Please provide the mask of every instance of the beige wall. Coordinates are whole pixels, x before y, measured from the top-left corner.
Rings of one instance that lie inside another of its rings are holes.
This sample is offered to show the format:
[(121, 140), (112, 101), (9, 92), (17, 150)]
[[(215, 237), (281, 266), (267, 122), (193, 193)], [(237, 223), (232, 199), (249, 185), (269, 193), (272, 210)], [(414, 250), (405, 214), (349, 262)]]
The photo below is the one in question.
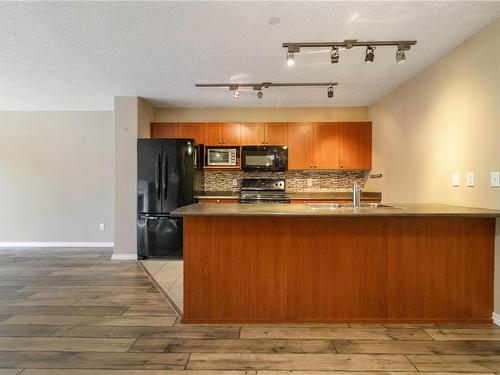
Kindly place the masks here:
[(114, 155), (115, 159), (114, 170), (114, 189), (115, 193), (114, 206), (115, 227), (113, 256), (118, 259), (119, 255), (135, 255), (137, 251), (136, 229), (137, 209), (136, 197), (137, 179), (137, 148), (139, 109), (139, 99), (136, 97), (115, 97), (114, 104)]
[[(500, 209), (500, 188), (489, 187), (490, 171), (500, 171), (500, 47), (500, 18), (460, 45), (434, 64), (370, 107), (370, 113), (373, 124), (373, 172), (383, 172), (383, 180), (369, 180), (366, 188), (370, 190), (382, 190), (385, 202), (438, 202), (496, 209)], [(476, 172), (476, 187), (465, 187), (465, 178), (468, 171)], [(496, 274), (500, 275), (500, 226), (497, 224), (497, 266)], [(461, 187), (451, 187), (452, 172), (460, 172)], [(496, 299), (496, 311), (500, 313), (500, 277), (497, 276)]]
[(154, 118), (153, 107), (148, 101), (142, 98), (138, 98), (138, 138), (150, 138), (150, 125)]
[(370, 121), (368, 107), (314, 107), (292, 108), (199, 108), (154, 108), (154, 122), (226, 122), (275, 122), (328, 121)]
[[(0, 112), (0, 242), (113, 242), (113, 112)], [(105, 231), (99, 231), (99, 223), (105, 223)]]

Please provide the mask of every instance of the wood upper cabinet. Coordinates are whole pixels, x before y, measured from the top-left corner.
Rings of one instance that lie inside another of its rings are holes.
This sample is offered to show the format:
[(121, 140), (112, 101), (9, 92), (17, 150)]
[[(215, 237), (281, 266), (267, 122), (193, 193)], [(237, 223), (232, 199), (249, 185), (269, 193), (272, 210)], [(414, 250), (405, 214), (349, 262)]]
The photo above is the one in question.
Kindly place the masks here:
[(349, 123), (341, 123), (340, 136), (339, 160), (340, 168), (345, 169), (367, 170), (371, 169), (372, 159), (372, 126), (370, 122), (353, 122)]
[(179, 123), (178, 128), (178, 138), (193, 138), (196, 144), (204, 144), (203, 133), (203, 127), (202, 123)]
[(265, 145), (287, 145), (287, 123), (265, 123)]
[(241, 123), (241, 145), (287, 145), (287, 123)]
[(151, 123), (150, 130), (151, 134), (151, 138), (177, 138), (178, 136), (178, 123)]
[(222, 143), (226, 145), (241, 145), (241, 124), (239, 123), (222, 123)]
[(206, 145), (218, 145), (222, 144), (222, 128), (220, 123), (204, 123), (203, 125), (203, 129), (204, 141)]
[(204, 143), (207, 145), (222, 145), (237, 146), (241, 144), (241, 127), (239, 123), (203, 123), (203, 129)]
[(241, 123), (241, 145), (263, 145), (265, 142), (265, 123)]
[(341, 124), (337, 123), (314, 123), (314, 169), (337, 169), (340, 167), (339, 160), (339, 148)]
[(314, 167), (313, 156), (313, 144), (314, 136), (313, 138), (314, 128), (313, 123), (289, 123), (287, 127), (288, 149), (288, 169), (310, 169)]

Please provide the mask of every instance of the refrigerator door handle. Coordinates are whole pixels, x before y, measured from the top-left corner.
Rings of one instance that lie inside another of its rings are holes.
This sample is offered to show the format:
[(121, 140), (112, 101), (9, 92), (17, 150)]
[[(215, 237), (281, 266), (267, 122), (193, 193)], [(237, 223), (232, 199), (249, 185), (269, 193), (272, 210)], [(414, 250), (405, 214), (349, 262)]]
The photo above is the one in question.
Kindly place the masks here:
[(162, 178), (163, 192), (164, 199), (168, 198), (167, 197), (168, 185), (168, 180), (167, 182), (168, 176), (168, 158), (166, 152), (164, 155), (164, 160), (162, 172), (163, 172)]
[(161, 154), (159, 153), (156, 160), (155, 169), (155, 183), (156, 195), (158, 201), (161, 197), (160, 184), (160, 168), (161, 158)]

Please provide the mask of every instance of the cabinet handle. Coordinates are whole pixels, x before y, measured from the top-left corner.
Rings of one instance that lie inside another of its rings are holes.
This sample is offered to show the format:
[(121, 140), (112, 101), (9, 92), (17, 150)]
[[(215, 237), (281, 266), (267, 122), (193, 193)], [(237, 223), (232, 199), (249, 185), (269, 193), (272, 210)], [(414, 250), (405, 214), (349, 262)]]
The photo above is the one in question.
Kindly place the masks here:
[(223, 141), (219, 140), (219, 144), (222, 144), (222, 142)]
[(220, 200), (218, 199), (217, 198), (216, 203), (220, 203)]
[(264, 144), (266, 142), (262, 141), (261, 140), (261, 144)]
[(221, 142), (224, 144), (227, 142), (223, 141)]
[(314, 165), (315, 169), (317, 166), (315, 163)]
[(313, 168), (313, 164), (310, 164), (310, 167)]

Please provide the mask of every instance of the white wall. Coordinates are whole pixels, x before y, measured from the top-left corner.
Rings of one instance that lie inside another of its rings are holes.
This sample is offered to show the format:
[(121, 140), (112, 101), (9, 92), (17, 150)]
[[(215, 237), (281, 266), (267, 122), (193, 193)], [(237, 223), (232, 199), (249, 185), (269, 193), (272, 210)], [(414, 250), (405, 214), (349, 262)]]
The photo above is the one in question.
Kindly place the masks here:
[[(0, 112), (0, 243), (5, 242), (112, 242), (114, 229), (113, 218), (113, 112)], [(105, 231), (98, 231), (99, 223), (105, 223)]]
[(139, 115), (141, 103), (138, 97), (114, 97), (114, 155), (115, 159), (114, 170), (114, 207), (115, 227), (113, 259), (136, 259), (137, 251), (137, 231), (136, 227), (137, 217), (137, 142), (139, 127)]
[[(500, 47), (500, 19), (497, 19), (422, 72), (370, 107), (370, 112), (373, 124), (373, 172), (383, 172), (383, 180), (369, 180), (366, 189), (383, 191), (384, 202), (436, 202), (494, 209), (500, 209), (500, 188), (490, 188), (490, 171), (500, 171)], [(500, 224), (497, 223), (496, 289), (495, 311), (500, 312)], [(465, 187), (465, 176), (470, 170), (476, 173), (476, 187)], [(461, 177), (461, 187), (451, 187), (451, 177), (454, 172), (459, 172)]]

